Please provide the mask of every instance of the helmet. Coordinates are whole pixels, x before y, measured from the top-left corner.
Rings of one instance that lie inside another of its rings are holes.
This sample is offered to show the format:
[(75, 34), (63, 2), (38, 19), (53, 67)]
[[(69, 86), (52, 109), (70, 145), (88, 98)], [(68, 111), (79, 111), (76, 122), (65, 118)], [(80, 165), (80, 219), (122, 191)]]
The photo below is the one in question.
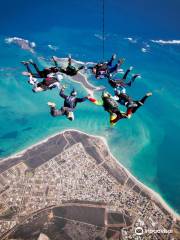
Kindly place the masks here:
[(121, 88), (121, 93), (126, 94), (126, 90), (123, 86), (123, 88)]
[(56, 73), (59, 72), (59, 69), (56, 67), (53, 68), (55, 69), (51, 69)]
[(102, 97), (105, 98), (107, 98), (111, 96), (107, 91), (103, 91), (102, 93)]
[(114, 91), (116, 95), (120, 95), (122, 92), (122, 94), (126, 94), (126, 89), (124, 87), (120, 87), (122, 88), (120, 89), (115, 88)]
[(74, 88), (71, 92), (71, 96), (76, 96), (77, 94), (77, 93)]
[(117, 96), (118, 95), (122, 92), (118, 89), (116, 88), (115, 87), (114, 92)]

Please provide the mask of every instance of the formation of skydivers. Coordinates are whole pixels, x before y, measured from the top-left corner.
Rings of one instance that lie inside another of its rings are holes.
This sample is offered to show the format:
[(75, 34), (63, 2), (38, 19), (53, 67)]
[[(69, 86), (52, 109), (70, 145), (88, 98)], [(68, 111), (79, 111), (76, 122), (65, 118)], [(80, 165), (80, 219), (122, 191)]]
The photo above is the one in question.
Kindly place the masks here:
[[(74, 113), (77, 103), (81, 103), (87, 100), (95, 104), (103, 107), (105, 111), (109, 112), (110, 118), (110, 124), (111, 126), (115, 124), (121, 119), (126, 118), (130, 118), (132, 114), (136, 112), (139, 107), (143, 106), (147, 98), (153, 94), (150, 92), (146, 93), (140, 100), (135, 100), (130, 97), (126, 92), (126, 87), (130, 87), (136, 79), (141, 76), (138, 74), (134, 74), (130, 80), (126, 81), (128, 76), (132, 69), (131, 66), (120, 79), (114, 78), (115, 74), (120, 70), (120, 68), (124, 61), (124, 59), (119, 59), (116, 64), (113, 65), (113, 61), (116, 59), (116, 55), (114, 53), (108, 62), (101, 62), (96, 64), (92, 66), (83, 65), (76, 67), (72, 65), (72, 59), (70, 55), (68, 59), (68, 64), (66, 68), (64, 68), (58, 65), (57, 57), (52, 57), (52, 59), (54, 66), (40, 70), (36, 63), (31, 60), (21, 62), (26, 68), (27, 72), (23, 72), (23, 75), (29, 76), (28, 84), (33, 85), (33, 92), (38, 92), (45, 91), (49, 89), (57, 88), (61, 90), (59, 94), (64, 100), (64, 105), (60, 109), (56, 109), (56, 104), (52, 102), (47, 102), (50, 108), (50, 112), (53, 117), (65, 115), (70, 121), (74, 120)], [(104, 91), (103, 90), (100, 101), (89, 95), (81, 98), (77, 97), (77, 92), (74, 88), (69, 95), (65, 95), (65, 87), (60, 83), (63, 78), (63, 74), (70, 76), (74, 76), (83, 69), (90, 69), (94, 75), (96, 79), (107, 79), (109, 84), (114, 90), (114, 97), (108, 91)], [(122, 112), (119, 108), (119, 105), (122, 105), (126, 107), (126, 112)], [(42, 79), (38, 82), (37, 78)], [(35, 71), (32, 71), (32, 66)]]

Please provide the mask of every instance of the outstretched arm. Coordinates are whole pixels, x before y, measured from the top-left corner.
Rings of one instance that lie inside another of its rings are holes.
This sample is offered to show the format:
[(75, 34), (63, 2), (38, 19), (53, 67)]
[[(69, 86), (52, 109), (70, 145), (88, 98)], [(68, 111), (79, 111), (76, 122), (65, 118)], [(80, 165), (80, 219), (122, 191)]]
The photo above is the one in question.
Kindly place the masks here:
[(129, 82), (126, 83), (126, 85), (130, 87), (135, 80), (136, 78), (141, 77), (140, 74), (134, 74)]
[(117, 80), (110, 78), (108, 81), (109, 83), (113, 88), (118, 87), (125, 87), (128, 85), (121, 80), (123, 79), (115, 79)]
[(63, 99), (67, 98), (67, 95), (65, 95), (64, 90), (64, 88), (61, 88), (59, 95), (63, 98), (65, 98)]
[(88, 97), (88, 100), (95, 104), (96, 105), (102, 106), (103, 105), (103, 101), (101, 100), (99, 100), (99, 101), (94, 98), (90, 97)]
[(80, 98), (76, 98), (76, 102), (80, 102), (78, 103), (86, 101), (88, 99), (87, 95), (86, 97)]
[(58, 64), (58, 63), (55, 57), (53, 55), (52, 59), (54, 63), (55, 67), (59, 67)]
[(132, 66), (128, 69), (127, 70), (124, 75), (123, 74), (122, 80), (125, 81), (128, 75), (133, 68)]

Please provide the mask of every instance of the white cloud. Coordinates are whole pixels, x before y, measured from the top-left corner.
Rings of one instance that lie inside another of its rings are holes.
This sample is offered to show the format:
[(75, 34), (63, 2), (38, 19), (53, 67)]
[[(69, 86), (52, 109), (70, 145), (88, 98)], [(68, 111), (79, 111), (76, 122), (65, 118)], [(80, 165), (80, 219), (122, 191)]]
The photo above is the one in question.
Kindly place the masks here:
[[(103, 36), (99, 34), (94, 34), (94, 36), (100, 40), (103, 40)], [(106, 38), (107, 37), (104, 37), (104, 41)]]
[(54, 45), (49, 44), (48, 46), (51, 50), (56, 51), (60, 48)]
[(137, 43), (137, 39), (135, 39), (131, 37), (128, 37), (123, 39), (127, 40), (132, 43)]
[(145, 47), (148, 48), (150, 48), (150, 45), (146, 43), (145, 42)]
[(165, 45), (168, 44), (172, 45), (171, 44), (177, 45), (180, 44), (180, 40), (151, 40), (151, 42)]
[(141, 51), (145, 53), (149, 51), (145, 48), (141, 48)]
[(30, 42), (31, 47), (34, 48), (36, 47), (36, 43), (34, 42)]
[(21, 47), (22, 49), (27, 50), (33, 53), (34, 53), (34, 49), (32, 49), (36, 47), (36, 46), (35, 42), (31, 42), (25, 39), (17, 37), (8, 37), (10, 38), (5, 38), (5, 43), (10, 44), (15, 44)]

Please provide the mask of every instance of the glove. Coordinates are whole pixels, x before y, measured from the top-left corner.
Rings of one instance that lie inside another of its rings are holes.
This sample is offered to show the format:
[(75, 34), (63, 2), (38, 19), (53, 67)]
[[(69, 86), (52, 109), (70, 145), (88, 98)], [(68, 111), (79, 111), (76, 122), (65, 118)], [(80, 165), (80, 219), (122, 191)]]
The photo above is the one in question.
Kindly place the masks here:
[(67, 88), (67, 86), (66, 85), (62, 85), (62, 88), (61, 89), (63, 90)]

